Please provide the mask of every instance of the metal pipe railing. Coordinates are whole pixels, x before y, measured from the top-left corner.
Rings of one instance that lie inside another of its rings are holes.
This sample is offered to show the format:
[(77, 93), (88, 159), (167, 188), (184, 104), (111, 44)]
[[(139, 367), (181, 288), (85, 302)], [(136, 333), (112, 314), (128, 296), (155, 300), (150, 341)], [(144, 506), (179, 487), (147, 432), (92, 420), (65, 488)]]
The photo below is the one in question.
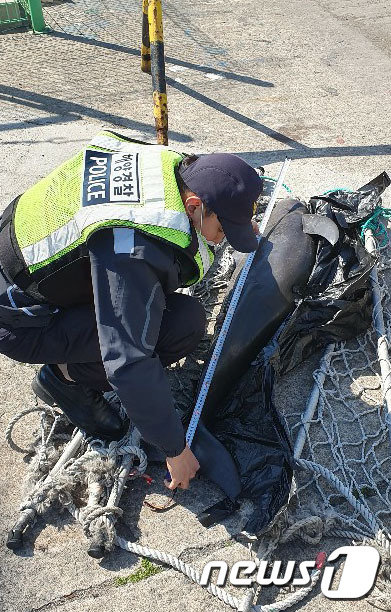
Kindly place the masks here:
[(142, 8), (143, 12), (142, 31), (141, 62), (141, 71), (151, 74), (152, 78), (153, 96), (153, 110), (158, 144), (164, 145), (168, 145), (168, 113), (166, 83), (165, 72), (165, 64), (163, 30), (162, 7), (161, 0), (143, 0)]
[[(387, 335), (383, 316), (382, 299), (379, 283), (377, 266), (376, 265), (371, 269), (370, 278), (373, 301), (373, 308), (372, 313), (373, 325), (377, 339), (377, 352), (380, 368), (382, 383), (382, 390), (386, 412), (386, 422), (389, 431), (390, 441), (391, 443), (391, 368)], [(367, 229), (364, 233), (365, 237), (365, 246), (369, 253), (376, 254), (377, 250), (377, 244), (371, 229)]]

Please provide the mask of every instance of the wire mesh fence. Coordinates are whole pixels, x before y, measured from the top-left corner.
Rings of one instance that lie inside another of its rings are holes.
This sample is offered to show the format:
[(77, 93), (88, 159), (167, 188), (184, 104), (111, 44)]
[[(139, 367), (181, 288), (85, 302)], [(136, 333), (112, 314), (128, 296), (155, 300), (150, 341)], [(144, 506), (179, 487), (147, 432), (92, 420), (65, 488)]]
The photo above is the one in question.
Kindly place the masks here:
[(19, 4), (17, 1), (11, 2), (4, 0), (0, 0), (0, 32), (8, 30), (25, 26), (28, 26), (28, 18), (25, 9), (24, 4)]
[(41, 0), (16, 0), (12, 2), (0, 0), (0, 32), (22, 27), (30, 27), (35, 33), (44, 33), (47, 29), (44, 20), (42, 11)]
[[(142, 0), (132, 0), (126, 2), (122, 0), (103, 0), (97, 3), (92, 0), (42, 0), (45, 21), (54, 32), (114, 45), (119, 45), (140, 55), (142, 27)], [(180, 58), (179, 70), (189, 69), (202, 70), (207, 68), (225, 70), (233, 70), (237, 68), (235, 60), (229, 56), (228, 50), (220, 45), (199, 26), (193, 16), (193, 10), (191, 6), (181, 9), (175, 3), (165, 0), (163, 7), (164, 41), (166, 50), (167, 69), (176, 72), (178, 66), (171, 66), (171, 61), (174, 57), (176, 62)], [(213, 7), (205, 7), (205, 13)]]

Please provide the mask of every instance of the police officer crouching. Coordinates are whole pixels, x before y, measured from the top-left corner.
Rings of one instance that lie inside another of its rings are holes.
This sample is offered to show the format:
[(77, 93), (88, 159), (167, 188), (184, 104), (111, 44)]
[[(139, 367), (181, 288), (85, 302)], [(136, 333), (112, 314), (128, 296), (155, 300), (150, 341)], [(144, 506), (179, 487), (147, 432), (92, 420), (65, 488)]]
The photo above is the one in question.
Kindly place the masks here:
[(46, 403), (59, 406), (72, 423), (89, 434), (109, 440), (119, 440), (126, 432), (126, 427), (108, 400), (114, 390), (130, 418), (145, 440), (163, 451), (172, 478), (169, 489), (186, 488), (200, 466), (186, 443), (182, 423), (175, 410), (168, 380), (162, 368), (192, 353), (205, 332), (205, 312), (197, 299), (174, 291), (198, 282), (205, 274), (213, 261), (213, 252), (208, 243), (219, 244), (225, 237), (237, 251), (250, 252), (258, 248), (252, 222), (253, 204), (261, 190), (261, 181), (254, 169), (234, 154), (217, 154), (186, 157), (166, 147), (146, 145), (106, 130), (97, 136), (87, 147), (14, 200), (4, 211), (0, 227), (0, 353), (20, 362), (45, 363), (32, 382), (34, 393)]

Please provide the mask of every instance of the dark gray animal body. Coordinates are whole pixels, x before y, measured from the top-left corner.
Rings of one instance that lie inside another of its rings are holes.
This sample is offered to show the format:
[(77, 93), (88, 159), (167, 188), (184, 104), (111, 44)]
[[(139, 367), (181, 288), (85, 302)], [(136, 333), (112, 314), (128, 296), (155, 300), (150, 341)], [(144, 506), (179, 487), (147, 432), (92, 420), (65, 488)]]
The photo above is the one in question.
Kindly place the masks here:
[[(305, 285), (311, 273), (315, 258), (315, 243), (312, 237), (303, 231), (303, 216), (309, 214), (305, 205), (297, 200), (289, 199), (277, 203), (261, 240), (248, 275), (219, 359), (203, 410), (203, 419), (206, 424), (213, 418), (219, 405), (223, 402), (260, 351), (270, 340), (287, 315), (293, 310), (297, 289)], [(231, 282), (234, 284), (238, 274)]]
[[(248, 403), (242, 381), (251, 369), (251, 363), (268, 343), (287, 316), (295, 308), (296, 289), (305, 286), (312, 270), (315, 258), (315, 240), (306, 232), (315, 233), (318, 222), (316, 215), (310, 215), (306, 206), (297, 200), (283, 200), (276, 205), (259, 245), (245, 283), (213, 377), (192, 448), (200, 462), (202, 472), (223, 490), (227, 497), (223, 501), (208, 509), (199, 518), (205, 526), (228, 516), (237, 506), (236, 501), (241, 493), (247, 496), (247, 488), (255, 494), (257, 507), (263, 508), (264, 523), (268, 524), (280, 507), (287, 501), (292, 473), (291, 465), (292, 453), (290, 442), (272, 403), (269, 384), (260, 383), (263, 388), (259, 395), (259, 404)], [(326, 233), (333, 239), (336, 228), (323, 226), (318, 233)], [(231, 283), (232, 291), (246, 256), (240, 262)], [(232, 444), (231, 429), (242, 440), (242, 444)], [(311, 217), (304, 232), (303, 217)], [(242, 470), (245, 465), (252, 470), (250, 477)], [(207, 359), (203, 373), (209, 364)], [(254, 528), (258, 532), (259, 521)], [(209, 354), (210, 360), (214, 345)]]

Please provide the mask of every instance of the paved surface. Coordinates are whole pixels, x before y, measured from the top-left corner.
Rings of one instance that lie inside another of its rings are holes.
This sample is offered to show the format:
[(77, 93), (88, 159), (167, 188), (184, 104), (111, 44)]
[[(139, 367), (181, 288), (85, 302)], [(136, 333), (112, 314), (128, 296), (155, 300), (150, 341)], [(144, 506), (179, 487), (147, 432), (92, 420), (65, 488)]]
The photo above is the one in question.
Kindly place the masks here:
[[(184, 151), (228, 151), (238, 153), (252, 163), (265, 165), (268, 173), (275, 176), (286, 154), (294, 159), (287, 181), (296, 194), (306, 197), (335, 186), (357, 187), (384, 169), (391, 170), (390, 122), (391, 42), (391, 8), (386, 0), (376, 0), (369, 4), (361, 0), (298, 0), (261, 3), (251, 0), (232, 2), (205, 0), (185, 5), (178, 0), (165, 0), (165, 24), (171, 144)], [(55, 31), (42, 37), (23, 32), (1, 34), (0, 141), (3, 146), (0, 161), (1, 207), (72, 153), (103, 126), (114, 126), (130, 135), (153, 140), (149, 76), (139, 73), (139, 45), (140, 3), (102, 0), (99, 5), (88, 0), (62, 1), (45, 2), (45, 16)], [(47, 513), (27, 538), (25, 550), (16, 556), (4, 548), (0, 548), (0, 608), (3, 612), (126, 610), (172, 612), (179, 610), (221, 612), (227, 608), (177, 573), (167, 570), (136, 584), (115, 587), (115, 577), (130, 575), (140, 560), (118, 549), (100, 564), (87, 556), (84, 536), (68, 514)], [(127, 523), (138, 530), (141, 542), (179, 555), (199, 567), (209, 558), (246, 559), (249, 552), (231, 539), (241, 527), (240, 515), (207, 531), (199, 525), (193, 514), (217, 500), (219, 493), (200, 480), (181, 496), (181, 504), (165, 515), (156, 515), (141, 507), (146, 491), (141, 481), (134, 484), (123, 499)], [(3, 433), (11, 416), (34, 401), (29, 386), (35, 368), (0, 359), (0, 428)], [(16, 515), (26, 469), (23, 457), (3, 446), (0, 473), (0, 527), (3, 541)], [(291, 375), (279, 385), (278, 403), (283, 409), (286, 398), (303, 408), (315, 360)], [(302, 610), (370, 610), (368, 602), (330, 602), (315, 591)], [(299, 545), (285, 549), (285, 557), (311, 558), (317, 551)], [(27, 444), (35, 425), (32, 418), (20, 426), (17, 439)], [(327, 551), (337, 547), (333, 540), (324, 544)], [(154, 472), (160, 482), (163, 471)], [(262, 603), (271, 598), (266, 591)]]

